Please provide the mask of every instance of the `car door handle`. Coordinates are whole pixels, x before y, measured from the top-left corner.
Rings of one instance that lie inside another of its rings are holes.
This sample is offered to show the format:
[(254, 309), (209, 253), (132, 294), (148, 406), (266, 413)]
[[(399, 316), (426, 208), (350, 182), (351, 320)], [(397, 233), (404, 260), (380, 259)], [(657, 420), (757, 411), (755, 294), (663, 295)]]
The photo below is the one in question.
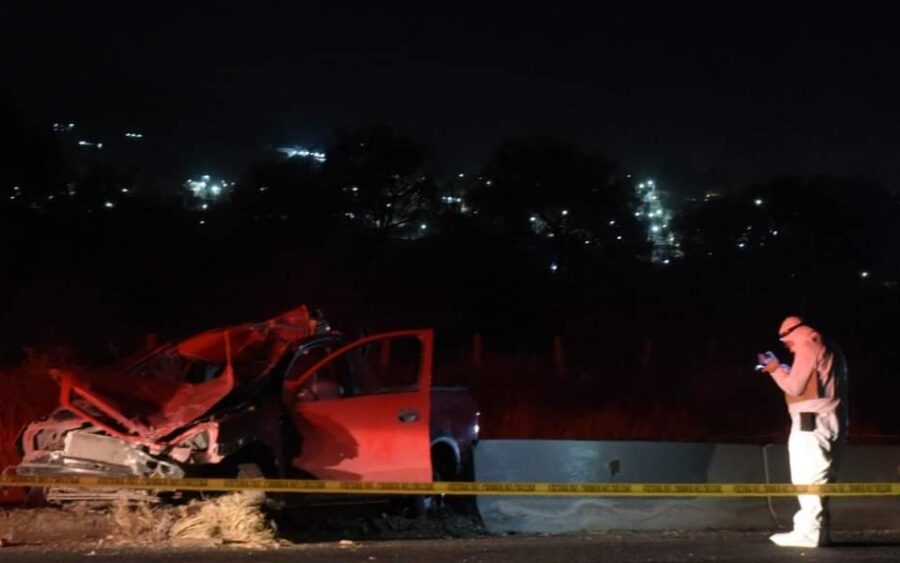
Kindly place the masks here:
[(418, 411), (409, 409), (411, 410), (404, 410), (399, 412), (397, 416), (398, 420), (402, 423), (413, 423), (419, 421), (421, 417)]

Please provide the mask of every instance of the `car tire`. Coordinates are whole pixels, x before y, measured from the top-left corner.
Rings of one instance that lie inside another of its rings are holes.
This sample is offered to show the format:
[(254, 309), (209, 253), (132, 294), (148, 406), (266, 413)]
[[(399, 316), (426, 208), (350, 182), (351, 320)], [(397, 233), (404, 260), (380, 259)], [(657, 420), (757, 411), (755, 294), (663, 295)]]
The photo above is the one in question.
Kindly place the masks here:
[[(236, 477), (240, 479), (261, 479), (266, 477), (259, 463), (249, 462), (247, 463), (241, 463), (237, 464)], [(264, 491), (244, 491), (243, 493), (255, 506), (261, 506), (267, 502), (267, 493)]]

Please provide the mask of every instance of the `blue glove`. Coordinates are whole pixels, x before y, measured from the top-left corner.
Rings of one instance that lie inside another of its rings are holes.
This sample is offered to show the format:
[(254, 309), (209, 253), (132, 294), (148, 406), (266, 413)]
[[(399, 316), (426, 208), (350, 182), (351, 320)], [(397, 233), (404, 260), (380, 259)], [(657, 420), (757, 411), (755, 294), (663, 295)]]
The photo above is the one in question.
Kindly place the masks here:
[(762, 371), (766, 368), (767, 364), (773, 360), (777, 362), (779, 360), (772, 351), (768, 351), (764, 353), (760, 353), (757, 355), (758, 363), (755, 368), (758, 371)]

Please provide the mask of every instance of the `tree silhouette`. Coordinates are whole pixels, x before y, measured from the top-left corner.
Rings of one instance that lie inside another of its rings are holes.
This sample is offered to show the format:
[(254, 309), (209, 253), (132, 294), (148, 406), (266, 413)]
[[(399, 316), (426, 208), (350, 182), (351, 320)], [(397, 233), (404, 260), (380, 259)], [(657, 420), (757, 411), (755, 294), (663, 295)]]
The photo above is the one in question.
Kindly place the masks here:
[(533, 244), (548, 245), (554, 254), (554, 264), (560, 266), (571, 256), (583, 253), (587, 249), (602, 255), (628, 244), (640, 243), (639, 230), (633, 215), (634, 191), (629, 179), (615, 177), (616, 164), (601, 155), (584, 152), (572, 143), (545, 137), (526, 137), (508, 140), (500, 144), (482, 168), (480, 184), (472, 195), (473, 204), (484, 217), (492, 221), (499, 232)]
[(53, 137), (48, 125), (46, 130), (30, 122), (9, 96), (0, 93), (0, 121), (3, 125), (0, 135), (0, 153), (4, 155), (3, 164), (0, 168), (0, 207), (12, 203), (19, 207), (26, 207), (30, 205), (42, 205), (48, 197), (55, 194), (63, 188), (67, 177), (67, 168), (61, 145), (57, 139)]
[(346, 219), (372, 229), (383, 236), (414, 237), (421, 233), (423, 221), (434, 208), (436, 197), (436, 183), (423, 170), (429, 153), (424, 144), (412, 138), (396, 134), (387, 126), (375, 126), (354, 131), (338, 130), (328, 149), (325, 169), (326, 185), (340, 195)]
[(765, 261), (770, 267), (797, 274), (829, 271), (833, 274), (850, 275), (870, 268), (897, 269), (896, 248), (899, 234), (895, 218), (900, 209), (897, 198), (879, 186), (862, 179), (817, 177), (813, 178), (782, 178), (763, 185), (747, 187), (730, 194), (701, 203), (678, 218), (678, 226), (685, 235), (685, 248), (689, 259), (718, 261), (739, 255), (751, 255), (758, 261)]
[(294, 224), (301, 222), (318, 226), (332, 222), (339, 208), (338, 198), (325, 187), (320, 164), (310, 159), (296, 157), (288, 158), (272, 152), (253, 163), (240, 179), (231, 197), (230, 205), (238, 216), (246, 222), (258, 223), (287, 222)]

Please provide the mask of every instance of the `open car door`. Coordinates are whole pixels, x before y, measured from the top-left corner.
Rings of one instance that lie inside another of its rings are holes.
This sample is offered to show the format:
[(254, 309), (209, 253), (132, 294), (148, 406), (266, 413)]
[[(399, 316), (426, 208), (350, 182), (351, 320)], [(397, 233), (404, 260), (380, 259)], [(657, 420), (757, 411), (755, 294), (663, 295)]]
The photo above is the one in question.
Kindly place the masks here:
[(297, 357), (286, 373), (286, 394), (294, 426), (300, 437), (300, 454), (292, 460), (294, 466), (320, 479), (429, 482), (432, 478), (430, 451), (430, 394), (433, 351), (433, 330), (394, 332), (368, 337), (339, 348), (311, 366)]

